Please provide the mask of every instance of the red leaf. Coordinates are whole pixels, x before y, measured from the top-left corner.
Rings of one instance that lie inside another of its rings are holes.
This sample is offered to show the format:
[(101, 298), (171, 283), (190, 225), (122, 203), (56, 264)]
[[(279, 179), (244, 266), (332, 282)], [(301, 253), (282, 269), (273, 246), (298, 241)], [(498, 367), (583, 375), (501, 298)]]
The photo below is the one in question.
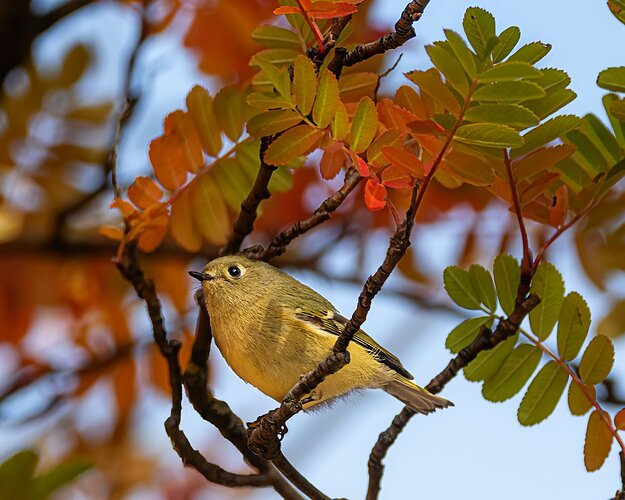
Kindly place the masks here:
[(273, 13), (276, 15), (299, 14), (302, 13), (299, 7), (293, 6), (282, 6), (273, 10)]
[(383, 185), (388, 188), (403, 189), (408, 189), (413, 187), (415, 181), (411, 176), (407, 175), (404, 169), (391, 165), (384, 169), (381, 175)]
[(418, 134), (439, 136), (445, 133), (445, 129), (443, 127), (431, 120), (415, 120), (408, 124), (413, 133)]
[(368, 179), (365, 187), (364, 194), (365, 202), (369, 210), (374, 211), (378, 211), (382, 209), (386, 206), (387, 191), (384, 185), (381, 184), (374, 179)]
[(365, 160), (360, 157), (353, 151), (350, 149), (347, 151), (351, 158), (353, 166), (357, 168), (359, 172), (362, 177), (370, 177), (371, 173), (368, 165)]

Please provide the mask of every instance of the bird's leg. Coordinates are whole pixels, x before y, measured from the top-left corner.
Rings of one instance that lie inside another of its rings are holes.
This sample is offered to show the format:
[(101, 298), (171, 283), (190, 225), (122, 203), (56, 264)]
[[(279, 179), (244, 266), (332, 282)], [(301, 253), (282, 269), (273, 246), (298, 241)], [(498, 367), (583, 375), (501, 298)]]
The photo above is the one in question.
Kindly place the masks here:
[(322, 391), (320, 391), (318, 387), (311, 392), (304, 398), (300, 400), (301, 405), (305, 405), (321, 401), (323, 399), (323, 395)]

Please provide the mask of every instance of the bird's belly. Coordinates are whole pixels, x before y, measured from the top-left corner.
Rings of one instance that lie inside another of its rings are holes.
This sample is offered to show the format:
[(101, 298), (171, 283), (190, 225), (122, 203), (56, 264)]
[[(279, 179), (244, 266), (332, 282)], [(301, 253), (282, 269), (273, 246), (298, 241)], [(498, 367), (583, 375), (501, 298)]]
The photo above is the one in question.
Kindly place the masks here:
[[(336, 336), (313, 334), (299, 330), (290, 334), (299, 336), (299, 341), (294, 343), (288, 334), (271, 340), (256, 333), (236, 339), (231, 336), (219, 334), (226, 331), (214, 325), (213, 332), (216, 344), (225, 359), (234, 372), (245, 381), (253, 385), (274, 400), (281, 401), (290, 389), (299, 381), (301, 376), (317, 367), (317, 364), (331, 354)], [(378, 362), (360, 346), (352, 344), (349, 349), (352, 362), (335, 374), (329, 376), (320, 384), (315, 393), (315, 401), (308, 404), (308, 408), (358, 388), (381, 387), (393, 378), (392, 370)]]

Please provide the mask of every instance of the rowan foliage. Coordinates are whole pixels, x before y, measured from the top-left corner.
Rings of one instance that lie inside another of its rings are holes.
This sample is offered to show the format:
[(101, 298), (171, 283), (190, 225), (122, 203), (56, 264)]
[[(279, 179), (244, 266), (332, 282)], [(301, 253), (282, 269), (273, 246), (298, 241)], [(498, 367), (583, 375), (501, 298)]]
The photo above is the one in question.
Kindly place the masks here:
[[(17, 414), (17, 422), (44, 421), (62, 406), (77, 409), (105, 387), (109, 395), (107, 426), (96, 440), (81, 429), (77, 410), (40, 439), (43, 451), (61, 430), (67, 437), (60, 464), (34, 474), (38, 454), (27, 449), (0, 463), (0, 479), (19, 475), (25, 498), (43, 498), (91, 466), (113, 495), (150, 483), (173, 495), (194, 494), (211, 482), (226, 486), (271, 487), (285, 498), (296, 498), (295, 487), (310, 498), (327, 498), (286, 460), (279, 446), (304, 390), (346, 365), (345, 349), (380, 291), (402, 295), (424, 309), (468, 310), (443, 341), (443, 332), (430, 332), (453, 354), (450, 362), (426, 388), (439, 393), (461, 370), (468, 381), (480, 383), (483, 399), (501, 403), (523, 392), (516, 415), (521, 426), (535, 426), (552, 415), (565, 392), (570, 415), (588, 417), (582, 458), (588, 472), (602, 468), (614, 443), (623, 461), (625, 413), (613, 369), (620, 355), (618, 339), (625, 331), (625, 297), (613, 284), (622, 276), (625, 151), (625, 67), (609, 67), (597, 74), (605, 115), (576, 116), (562, 111), (576, 96), (566, 71), (542, 64), (552, 46), (539, 40), (520, 45), (521, 27), (499, 27), (492, 14), (477, 6), (451, 14), (462, 19), (462, 33), (445, 28), (440, 40), (423, 47), (427, 64), (399, 75), (393, 62), (427, 17), (426, 2), (409, 2), (395, 27), (379, 31), (366, 15), (372, 3), (361, 0), (115, 1), (119, 15), (134, 15), (142, 28), (123, 74), (123, 95), (102, 97), (84, 90), (97, 66), (100, 48), (79, 44), (68, 46), (55, 65), (43, 65), (32, 45), (37, 33), (47, 45), (45, 30), (89, 2), (75, 0), (46, 16), (30, 12), (21, 61), (0, 63), (2, 77), (0, 149), (0, 307), (1, 343), (14, 361), (0, 390), (0, 409), (48, 384), (37, 409)], [(218, 254), (236, 253), (309, 271), (360, 285), (370, 273), (353, 316), (329, 357), (290, 391), (290, 399), (246, 428), (226, 403), (213, 397), (207, 312), (193, 306), (186, 271)], [(144, 149), (145, 167), (117, 161), (146, 97), (150, 73), (139, 62), (146, 45), (173, 35), (176, 50), (188, 49), (206, 80), (190, 87), (181, 106), (163, 112), (162, 128)], [(151, 390), (172, 400), (166, 431), (182, 461), (201, 473), (175, 487), (153, 473), (159, 460), (133, 445), (139, 401)], [(249, 466), (242, 473), (223, 470), (220, 443), (212, 454), (196, 452), (179, 422), (184, 398), (235, 447)], [(581, 273), (597, 287), (606, 306), (604, 317), (591, 309), (580, 292), (567, 289), (553, 243), (575, 251)], [(462, 228), (450, 237), (455, 255), (441, 277), (430, 271), (436, 250), (409, 245), (414, 223), (417, 235), (441, 223)], [(368, 499), (378, 497), (385, 454), (414, 413), (405, 407), (370, 452)], [(349, 277), (330, 274), (323, 257), (331, 250), (346, 247), (357, 268)], [(391, 236), (387, 256), (376, 272), (360, 272), (380, 234)], [(36, 331), (51, 318), (63, 327), (55, 355)], [(623, 0), (610, 0), (607, 5), (617, 21), (625, 24)], [(500, 223), (485, 237), (483, 227), (492, 213)], [(138, 323), (146, 305), (150, 322)], [(451, 302), (436, 299), (443, 287)], [(121, 456), (116, 470), (109, 457)]]

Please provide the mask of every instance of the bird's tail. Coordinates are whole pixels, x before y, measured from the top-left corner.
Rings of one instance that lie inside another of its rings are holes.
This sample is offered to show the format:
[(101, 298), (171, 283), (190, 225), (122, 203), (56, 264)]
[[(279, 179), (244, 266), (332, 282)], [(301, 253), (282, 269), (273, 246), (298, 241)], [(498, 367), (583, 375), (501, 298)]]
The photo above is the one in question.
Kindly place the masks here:
[(427, 414), (439, 409), (454, 406), (452, 402), (438, 396), (432, 394), (412, 382), (404, 377), (400, 376), (393, 380), (383, 387), (384, 390), (398, 399), (406, 405), (418, 413)]

